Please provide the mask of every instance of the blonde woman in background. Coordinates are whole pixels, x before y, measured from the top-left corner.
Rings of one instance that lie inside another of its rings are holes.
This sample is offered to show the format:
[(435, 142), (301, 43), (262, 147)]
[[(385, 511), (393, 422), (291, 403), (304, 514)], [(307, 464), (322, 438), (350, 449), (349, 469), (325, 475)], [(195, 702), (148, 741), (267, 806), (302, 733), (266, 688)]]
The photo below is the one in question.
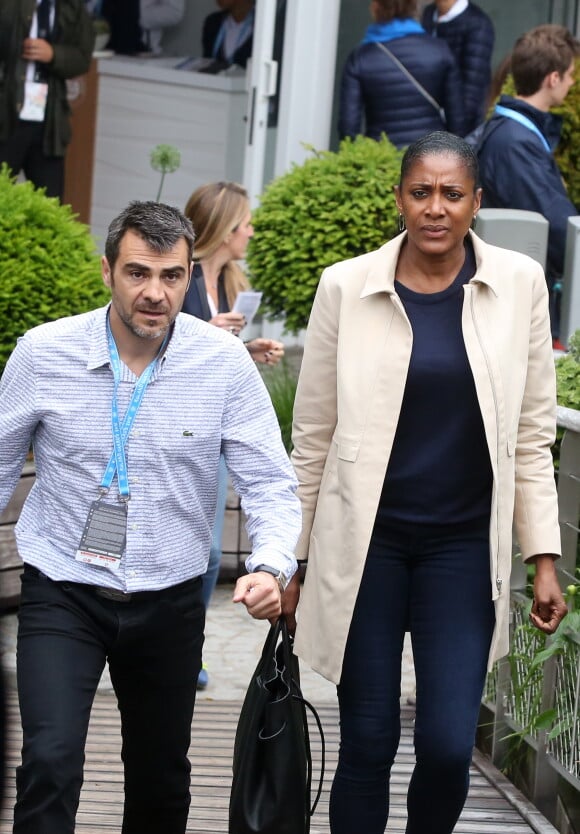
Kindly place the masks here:
[[(249, 241), (254, 233), (248, 196), (243, 186), (230, 182), (216, 182), (201, 186), (192, 193), (185, 208), (185, 214), (191, 221), (195, 232), (194, 267), (182, 310), (238, 336), (246, 323), (242, 314), (231, 311), (238, 292), (249, 289), (249, 283), (238, 262), (244, 258)], [(203, 577), (203, 594), (206, 611), (218, 577), (221, 558), (221, 546), (227, 491), (227, 473), (223, 456), (220, 460), (217, 507), (207, 572)], [(245, 344), (255, 362), (270, 365), (276, 365), (285, 353), (282, 342), (264, 338), (255, 338)], [(198, 689), (205, 689), (208, 683), (207, 669), (203, 665), (198, 680)]]

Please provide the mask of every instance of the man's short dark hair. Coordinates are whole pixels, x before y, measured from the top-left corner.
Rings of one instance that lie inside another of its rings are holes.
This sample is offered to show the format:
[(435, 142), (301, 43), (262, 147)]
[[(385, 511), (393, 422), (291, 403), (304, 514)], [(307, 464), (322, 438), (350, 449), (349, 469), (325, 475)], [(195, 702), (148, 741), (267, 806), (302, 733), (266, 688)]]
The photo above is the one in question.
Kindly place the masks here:
[(554, 71), (563, 76), (580, 52), (580, 44), (567, 28), (555, 24), (543, 24), (525, 33), (516, 41), (511, 58), (511, 70), (517, 95), (530, 96), (539, 91), (545, 78)]
[(118, 256), (121, 241), (127, 231), (133, 231), (141, 237), (149, 248), (159, 253), (167, 252), (176, 246), (180, 239), (184, 239), (187, 245), (189, 262), (193, 259), (194, 232), (191, 222), (175, 207), (153, 201), (133, 201), (109, 225), (105, 248), (105, 255), (112, 271)]

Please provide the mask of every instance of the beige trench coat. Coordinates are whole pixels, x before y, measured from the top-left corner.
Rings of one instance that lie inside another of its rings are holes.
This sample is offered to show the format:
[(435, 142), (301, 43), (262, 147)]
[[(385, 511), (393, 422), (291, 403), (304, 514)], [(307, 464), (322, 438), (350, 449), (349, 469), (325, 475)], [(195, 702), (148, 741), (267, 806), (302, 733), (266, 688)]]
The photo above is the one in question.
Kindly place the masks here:
[[(309, 322), (295, 405), (293, 462), (298, 476), (304, 526), (297, 548), (297, 558), (308, 558), (307, 573), (299, 604), (295, 651), (306, 663), (333, 682), (340, 680), (344, 651), (400, 411), (412, 346), (412, 330), (394, 286), (395, 269), (404, 234), (375, 251), (331, 266), (322, 275)], [(465, 288), (462, 318), (464, 339), (480, 405), (493, 473), (492, 507), (490, 521), (490, 573), (496, 620), (488, 664), (508, 652), (509, 589), (513, 520), (524, 560), (542, 553), (560, 554), (557, 500), (550, 448), (555, 438), (556, 414), (555, 377), (545, 277), (539, 265), (526, 256), (488, 245), (472, 233), (478, 271)]]

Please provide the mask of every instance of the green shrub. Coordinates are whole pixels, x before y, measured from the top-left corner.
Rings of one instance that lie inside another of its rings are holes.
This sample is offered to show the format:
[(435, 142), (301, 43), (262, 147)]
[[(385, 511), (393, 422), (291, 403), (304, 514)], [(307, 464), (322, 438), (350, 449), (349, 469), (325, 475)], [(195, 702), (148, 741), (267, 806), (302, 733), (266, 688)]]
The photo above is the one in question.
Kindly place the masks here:
[(564, 407), (580, 410), (580, 330), (577, 330), (569, 340), (569, 353), (556, 359), (557, 396), (558, 404)]
[(286, 450), (289, 454), (292, 450), (292, 441), (291, 436), (292, 430), (293, 410), (297, 384), (297, 374), (284, 359), (278, 366), (262, 369), (262, 376), (267, 389), (270, 395), (280, 428), (283, 442)]
[(263, 292), (262, 309), (273, 318), (285, 317), (288, 332), (297, 332), (306, 326), (321, 272), (327, 265), (373, 250), (397, 233), (398, 216), (392, 186), (398, 182), (402, 154), (385, 138), (379, 142), (359, 136), (354, 141), (344, 140), (337, 152), (313, 152), (313, 156), (275, 180), (267, 187), (253, 218), (256, 234), (250, 242), (247, 258), (252, 286)]
[(0, 339), (0, 374), (18, 337), (30, 328), (47, 321), (89, 310), (107, 302), (109, 295), (100, 277), (100, 260), (87, 227), (76, 220), (70, 207), (61, 205), (57, 199), (47, 197), (42, 190), (36, 190), (30, 182), (15, 183), (5, 167), (0, 172), (0, 319), (3, 323)]

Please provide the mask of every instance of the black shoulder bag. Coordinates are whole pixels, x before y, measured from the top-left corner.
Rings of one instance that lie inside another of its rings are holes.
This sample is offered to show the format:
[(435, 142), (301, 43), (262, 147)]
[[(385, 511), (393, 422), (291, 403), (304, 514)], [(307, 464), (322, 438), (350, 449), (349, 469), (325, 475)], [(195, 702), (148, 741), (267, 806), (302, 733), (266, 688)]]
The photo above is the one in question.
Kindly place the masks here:
[[(229, 834), (308, 834), (312, 815), (320, 798), (324, 773), (324, 738), (321, 723), (315, 709), (303, 698), (300, 688), (298, 661), (292, 652), (292, 639), (289, 635), (285, 619), (281, 617), (270, 629), (264, 645), (261, 658), (252, 677), (241, 711), (236, 732), (233, 761), (233, 777), (229, 810)], [(316, 721), (322, 742), (321, 773), (316, 797), (311, 807), (311, 789), (312, 767), (306, 708), (311, 711)]]

